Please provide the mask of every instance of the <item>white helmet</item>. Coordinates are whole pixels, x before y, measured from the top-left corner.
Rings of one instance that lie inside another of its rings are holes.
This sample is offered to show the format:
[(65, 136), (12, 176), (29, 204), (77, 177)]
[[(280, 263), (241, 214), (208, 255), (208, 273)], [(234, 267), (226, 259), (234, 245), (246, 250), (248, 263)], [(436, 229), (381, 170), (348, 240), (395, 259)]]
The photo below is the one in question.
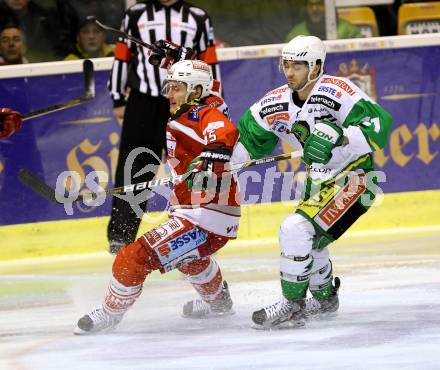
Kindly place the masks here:
[(185, 100), (186, 102), (191, 93), (195, 92), (196, 86), (201, 86), (202, 90), (201, 98), (210, 95), (213, 81), (212, 72), (210, 66), (204, 62), (199, 60), (183, 60), (172, 65), (167, 71), (167, 75), (162, 93), (166, 96), (167, 94), (167, 85), (168, 81), (177, 81), (186, 84), (187, 88), (187, 94)]
[[(299, 35), (294, 38), (285, 45), (282, 50), (282, 60), (299, 61), (303, 61), (308, 63), (309, 69), (308, 81), (307, 85), (321, 77), (323, 73), (323, 68), (326, 56), (326, 51), (324, 43), (317, 37), (313, 36), (309, 36)], [(310, 78), (312, 72), (315, 66), (317, 60), (321, 60), (321, 69), (317, 78), (312, 80)]]

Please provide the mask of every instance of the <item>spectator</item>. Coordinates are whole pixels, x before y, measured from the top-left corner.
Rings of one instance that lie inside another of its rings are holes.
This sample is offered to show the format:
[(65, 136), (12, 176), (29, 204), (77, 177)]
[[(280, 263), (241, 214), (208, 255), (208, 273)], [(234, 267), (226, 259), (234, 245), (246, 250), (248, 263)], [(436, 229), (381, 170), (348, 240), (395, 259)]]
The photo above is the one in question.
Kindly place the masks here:
[(25, 45), (23, 33), (22, 34), (21, 30), (14, 25), (6, 26), (0, 31), (0, 65), (6, 65), (21, 64), (28, 63), (28, 60), (24, 57), (25, 49)]
[[(286, 43), (298, 35), (304, 35), (308, 36), (311, 35), (316, 36), (323, 40), (327, 39), (326, 35), (325, 6), (324, 0), (306, 0), (304, 16), (304, 21), (293, 27), (286, 37)], [(337, 19), (337, 35), (339, 39), (350, 38), (358, 38), (362, 37), (360, 30), (354, 25), (342, 19)]]
[[(144, 169), (143, 175), (134, 178), (135, 182), (150, 181), (154, 176), (154, 167), (159, 165), (153, 155), (142, 154), (137, 156), (132, 165), (131, 173), (124, 174), (125, 163), (130, 153), (137, 148), (148, 148), (160, 159), (166, 146), (165, 128), (169, 116), (169, 102), (161, 93), (163, 80), (166, 75), (165, 69), (149, 64), (150, 51), (122, 38), (116, 45), (115, 58), (109, 83), (109, 87), (114, 105), (114, 115), (123, 121), (119, 154), (114, 186), (121, 186), (132, 180), (133, 175)], [(126, 12), (122, 25), (122, 30), (141, 39), (150, 44), (157, 43), (162, 37), (175, 44), (164, 43), (168, 51), (172, 50), (176, 44), (192, 49), (200, 59), (211, 65), (214, 79), (219, 79), (219, 71), (214, 43), (214, 36), (210, 18), (205, 10), (193, 6), (182, 0), (151, 0), (131, 6)], [(108, 229), (108, 236), (111, 252), (116, 253), (120, 247), (135, 240), (141, 219), (126, 201), (113, 197), (112, 211)], [(146, 209), (146, 201), (138, 205), (142, 210)], [(151, 171), (145, 173), (145, 167)]]
[(64, 58), (64, 60), (69, 60), (93, 58), (112, 56), (114, 55), (112, 47), (106, 43), (106, 33), (95, 23), (96, 17), (92, 16), (88, 16), (80, 22), (76, 38), (77, 41), (75, 50)]
[(57, 25), (55, 22), (57, 18), (49, 11), (43, 8), (33, 1), (25, 0), (4, 0), (5, 4), (14, 15), (18, 21), (19, 26), (27, 40), (28, 49), (27, 54), (30, 61), (35, 62), (48, 61), (57, 59), (55, 53), (55, 38), (57, 33), (53, 31), (58, 29)]
[[(119, 29), (124, 14), (125, 6), (125, 0), (114, 0), (110, 1), (100, 0), (57, 0), (58, 16), (60, 20), (59, 38), (57, 48), (60, 53), (65, 56), (73, 51), (73, 47), (76, 43), (76, 36), (80, 21), (88, 15), (93, 14), (100, 21), (114, 28)], [(117, 36), (111, 33), (107, 33), (107, 43), (113, 44), (117, 41)]]
[(15, 24), (18, 28), (19, 22), (18, 18), (15, 14), (5, 3), (0, 0), (0, 29), (3, 29), (5, 25), (10, 25)]

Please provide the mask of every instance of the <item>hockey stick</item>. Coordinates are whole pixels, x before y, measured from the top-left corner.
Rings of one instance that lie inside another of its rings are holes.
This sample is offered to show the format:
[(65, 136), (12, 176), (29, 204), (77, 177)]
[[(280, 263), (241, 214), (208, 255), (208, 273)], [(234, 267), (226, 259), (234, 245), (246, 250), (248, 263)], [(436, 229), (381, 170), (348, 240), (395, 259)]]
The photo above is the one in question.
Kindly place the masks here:
[[(78, 198), (72, 201), (74, 202), (89, 201), (100, 195), (111, 195), (127, 193), (149, 189), (159, 186), (166, 185), (170, 183), (174, 184), (185, 180), (192, 172), (188, 172), (184, 174), (138, 183), (131, 184), (96, 193), (87, 193), (78, 195)], [(39, 195), (52, 202), (62, 204), (64, 204), (56, 199), (61, 199), (65, 196), (55, 192), (56, 191), (30, 171), (26, 169), (20, 169), (18, 177), (23, 184)], [(292, 152), (264, 158), (231, 165), (229, 172), (236, 172), (242, 169), (283, 160), (301, 157), (304, 151), (300, 150)]]
[(95, 97), (95, 87), (94, 74), (93, 61), (86, 59), (83, 63), (84, 86), (85, 90), (84, 94), (82, 97), (70, 100), (66, 102), (58, 104), (30, 112), (24, 115), (23, 120), (28, 120), (33, 118), (42, 116), (50, 113), (62, 110), (73, 107), (92, 99)]
[(96, 24), (105, 30), (115, 33), (135, 43), (153, 51), (157, 53), (163, 54), (163, 51), (159, 48), (158, 48), (154, 45), (149, 44), (120, 30), (111, 27), (102, 23), (97, 20), (95, 20)]
[(231, 172), (235, 172), (240, 170), (246, 168), (258, 165), (270, 163), (282, 160), (297, 158), (302, 157), (303, 153), (302, 149), (297, 151), (280, 154), (275, 156), (267, 157), (260, 159), (256, 160), (252, 160), (247, 162), (232, 164), (229, 171)]

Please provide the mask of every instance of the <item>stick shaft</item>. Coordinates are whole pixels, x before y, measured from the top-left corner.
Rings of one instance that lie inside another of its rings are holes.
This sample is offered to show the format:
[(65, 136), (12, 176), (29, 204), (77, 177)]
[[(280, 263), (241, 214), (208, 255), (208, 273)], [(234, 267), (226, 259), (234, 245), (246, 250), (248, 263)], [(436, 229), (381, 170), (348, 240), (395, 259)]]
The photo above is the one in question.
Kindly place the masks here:
[(84, 95), (79, 98), (69, 100), (69, 101), (57, 104), (47, 107), (36, 110), (28, 113), (23, 116), (23, 121), (42, 116), (58, 111), (73, 107), (88, 101), (94, 98), (95, 94), (94, 72), (93, 67), (93, 62), (89, 60), (84, 60), (83, 65), (84, 87)]
[[(185, 173), (185, 174), (158, 179), (154, 179), (147, 182), (136, 183), (114, 188), (108, 190), (104, 192), (107, 194), (118, 194), (144, 190), (145, 189), (149, 189), (160, 186), (166, 185), (170, 183), (174, 184), (183, 181), (192, 173), (190, 172)], [(278, 161), (295, 158), (301, 157), (303, 154), (303, 150), (293, 152), (289, 153), (285, 153), (274, 156), (231, 165), (231, 169), (227, 172), (236, 172), (242, 169), (264, 164), (272, 163)], [(84, 198), (88, 195), (84, 194)]]
[(106, 30), (117, 34), (131, 41), (148, 49), (155, 51), (162, 51), (153, 45), (147, 43), (135, 37), (130, 35), (123, 31), (114, 28), (109, 26), (102, 23), (97, 20), (94, 21), (102, 28)]
[[(155, 187), (183, 181), (192, 173), (188, 172), (182, 175), (174, 176), (138, 183), (113, 188), (102, 192), (94, 193), (85, 193), (79, 196), (74, 202), (79, 202), (85, 199), (95, 198), (99, 195), (113, 195), (145, 190), (146, 189), (151, 189)], [(57, 196), (55, 189), (52, 188), (30, 171), (22, 168), (19, 172), (19, 178), (21, 182), (35, 192), (52, 202), (58, 203)], [(302, 150), (293, 152), (287, 153), (261, 159), (235, 164), (232, 165), (229, 172), (233, 173), (245, 168), (263, 164), (266, 164), (282, 160), (301, 157), (303, 153)]]

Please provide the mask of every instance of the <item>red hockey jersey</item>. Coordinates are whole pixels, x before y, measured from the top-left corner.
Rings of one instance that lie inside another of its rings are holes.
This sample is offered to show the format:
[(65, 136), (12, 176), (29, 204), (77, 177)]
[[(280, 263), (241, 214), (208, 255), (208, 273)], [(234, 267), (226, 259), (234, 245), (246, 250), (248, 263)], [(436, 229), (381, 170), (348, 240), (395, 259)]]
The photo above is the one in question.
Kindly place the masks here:
[[(216, 143), (220, 143), (232, 150), (238, 140), (239, 132), (232, 122), (220, 110), (222, 99), (217, 97), (203, 101), (209, 105), (192, 106), (176, 118), (170, 118), (167, 127), (167, 147), (168, 153), (167, 162), (172, 171), (177, 175), (185, 174), (191, 161), (200, 155), (206, 145)], [(237, 233), (240, 215), (238, 187), (235, 178), (232, 176), (230, 184), (222, 193), (208, 192), (195, 192), (190, 190), (185, 181), (176, 184), (170, 197), (170, 214), (187, 219), (204, 229), (229, 238), (235, 238)]]

